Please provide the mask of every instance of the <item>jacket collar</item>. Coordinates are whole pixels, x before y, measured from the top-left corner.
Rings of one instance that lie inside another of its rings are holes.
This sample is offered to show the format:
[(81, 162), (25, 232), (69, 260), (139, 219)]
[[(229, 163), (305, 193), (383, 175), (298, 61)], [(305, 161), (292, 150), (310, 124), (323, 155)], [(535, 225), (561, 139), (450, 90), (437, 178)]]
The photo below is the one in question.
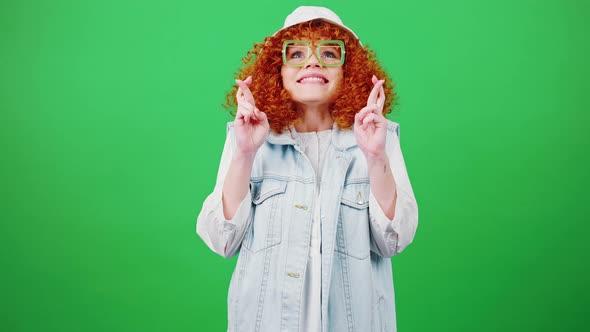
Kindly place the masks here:
[[(332, 129), (332, 144), (339, 150), (345, 150), (352, 147), (357, 145), (356, 139), (354, 133), (352, 129), (339, 129), (336, 123), (334, 123)], [(266, 141), (272, 144), (281, 145), (297, 145), (297, 141), (296, 139), (298, 134), (293, 125), (291, 125), (289, 129), (284, 131), (280, 134), (276, 134), (275, 132), (271, 131), (267, 137)]]

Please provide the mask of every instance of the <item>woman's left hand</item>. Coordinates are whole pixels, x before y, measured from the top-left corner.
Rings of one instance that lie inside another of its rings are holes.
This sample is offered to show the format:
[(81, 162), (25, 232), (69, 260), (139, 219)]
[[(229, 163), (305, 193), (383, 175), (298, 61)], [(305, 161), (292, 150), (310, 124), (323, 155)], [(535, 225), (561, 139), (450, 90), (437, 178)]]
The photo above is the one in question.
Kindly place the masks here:
[(374, 85), (367, 101), (367, 105), (363, 108), (355, 115), (354, 132), (358, 145), (367, 159), (378, 159), (386, 157), (385, 146), (387, 130), (387, 122), (382, 113), (385, 102), (385, 96), (383, 86), (385, 80), (379, 80), (374, 74), (371, 81)]

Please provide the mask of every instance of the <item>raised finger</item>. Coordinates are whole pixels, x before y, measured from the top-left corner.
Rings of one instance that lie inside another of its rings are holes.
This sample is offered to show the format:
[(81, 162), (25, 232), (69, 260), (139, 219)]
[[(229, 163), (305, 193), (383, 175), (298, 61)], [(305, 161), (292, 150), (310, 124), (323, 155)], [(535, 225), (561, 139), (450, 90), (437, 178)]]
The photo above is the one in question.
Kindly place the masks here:
[(376, 83), (375, 83), (367, 100), (367, 105), (374, 104), (375, 104), (377, 100), (377, 96), (379, 92), (379, 87), (383, 85), (381, 84), (385, 81), (381, 80)]
[(252, 110), (250, 109), (248, 109), (244, 111), (244, 117), (243, 117), (245, 125), (247, 123), (251, 123), (254, 119), (255, 118)]
[(372, 83), (375, 84), (379, 81), (379, 80), (376, 75), (373, 75), (372, 78)]
[(382, 112), (383, 111), (383, 107), (385, 103), (385, 94), (383, 84), (382, 84), (379, 89), (379, 94), (377, 98), (377, 102), (376, 102)]
[[(238, 79), (235, 80), (242, 92), (244, 99), (253, 104), (254, 104), (254, 98), (246, 82)], [(246, 79), (248, 80), (249, 78), (251, 82), (251, 77), (250, 77)]]
[(242, 90), (239, 86), (236, 92), (236, 98), (238, 101), (239, 103), (242, 99), (243, 100)]

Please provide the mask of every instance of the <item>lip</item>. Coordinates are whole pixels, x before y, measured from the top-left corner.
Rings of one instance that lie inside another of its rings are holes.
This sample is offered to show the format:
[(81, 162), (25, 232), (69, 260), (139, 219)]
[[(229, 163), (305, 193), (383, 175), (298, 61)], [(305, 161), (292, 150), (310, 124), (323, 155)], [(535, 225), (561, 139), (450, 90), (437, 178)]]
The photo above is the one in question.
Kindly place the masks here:
[(297, 79), (297, 83), (298, 83), (302, 84), (301, 80), (308, 78), (319, 78), (323, 80), (323, 82), (304, 82), (307, 83), (316, 83), (325, 84), (329, 82), (329, 80), (324, 76), (318, 73), (308, 73)]

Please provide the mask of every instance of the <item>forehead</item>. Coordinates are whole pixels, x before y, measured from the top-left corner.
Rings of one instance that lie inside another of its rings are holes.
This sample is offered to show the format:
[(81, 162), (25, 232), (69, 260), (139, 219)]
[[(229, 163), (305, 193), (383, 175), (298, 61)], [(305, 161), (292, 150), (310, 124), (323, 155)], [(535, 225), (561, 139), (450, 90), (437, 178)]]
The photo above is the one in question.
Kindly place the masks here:
[(306, 40), (310, 42), (318, 41), (319, 40), (325, 40), (334, 39), (332, 35), (318, 29), (308, 29), (301, 31), (301, 30), (296, 32), (296, 33), (291, 36), (291, 39), (295, 39)]
[[(304, 41), (310, 44), (310, 45), (315, 47), (316, 46), (322, 41), (327, 40), (332, 40), (328, 38), (315, 39), (301, 38), (297, 38), (297, 37), (291, 40), (297, 40)], [(286, 40), (282, 41), (285, 42)]]

